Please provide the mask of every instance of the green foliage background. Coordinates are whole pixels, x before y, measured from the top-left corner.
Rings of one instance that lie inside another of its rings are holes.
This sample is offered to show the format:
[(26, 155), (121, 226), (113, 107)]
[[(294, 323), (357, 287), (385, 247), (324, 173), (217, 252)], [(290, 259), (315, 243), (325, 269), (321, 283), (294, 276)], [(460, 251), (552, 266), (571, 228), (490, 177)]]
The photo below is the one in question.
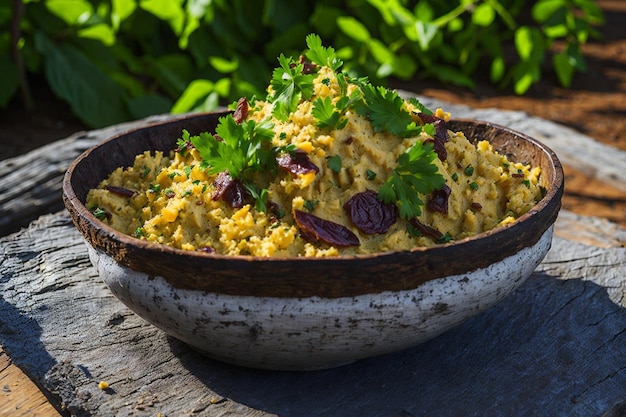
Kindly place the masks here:
[(576, 72), (586, 71), (581, 46), (592, 36), (598, 36), (595, 27), (603, 24), (603, 16), (595, 0), (320, 0), (314, 1), (264, 0), (0, 0), (0, 108), (20, 95), (26, 105), (33, 105), (28, 80), (34, 75), (42, 75), (56, 96), (69, 103), (75, 115), (90, 127), (101, 127), (154, 114), (170, 112), (207, 111), (243, 96), (263, 96), (279, 54), (298, 56), (305, 47), (305, 35), (318, 32), (326, 45), (333, 45), (345, 63), (344, 68), (355, 75), (369, 77), (375, 83), (385, 84), (389, 79), (435, 79), (452, 84), (473, 87), (477, 71), (488, 69), (491, 82), (503, 88), (510, 88), (522, 95), (547, 71), (554, 71), (563, 86), (569, 87)]

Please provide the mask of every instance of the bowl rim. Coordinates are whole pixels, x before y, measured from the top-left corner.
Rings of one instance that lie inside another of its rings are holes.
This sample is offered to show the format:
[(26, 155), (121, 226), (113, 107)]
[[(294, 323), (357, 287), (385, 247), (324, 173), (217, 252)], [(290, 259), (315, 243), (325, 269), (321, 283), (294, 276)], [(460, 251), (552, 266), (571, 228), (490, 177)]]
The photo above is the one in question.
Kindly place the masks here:
[[(378, 252), (367, 254), (343, 255), (322, 258), (298, 256), (292, 257), (263, 257), (247, 255), (227, 255), (179, 249), (166, 245), (142, 240), (118, 231), (96, 218), (76, 194), (73, 186), (74, 174), (79, 166), (87, 161), (95, 150), (120, 139), (147, 129), (157, 129), (169, 124), (179, 124), (196, 118), (209, 117), (220, 117), (229, 113), (227, 111), (188, 114), (165, 121), (157, 121), (119, 133), (87, 149), (71, 163), (63, 178), (63, 201), (75, 225), (88, 243), (97, 249), (108, 253), (118, 262), (135, 270), (144, 268), (135, 261), (129, 259), (129, 250), (143, 252), (143, 256), (168, 256), (182, 264), (191, 261), (196, 264), (211, 261), (222, 271), (235, 263), (261, 265), (264, 271), (276, 267), (296, 269), (305, 265), (333, 265), (345, 269), (356, 260), (367, 266), (377, 264), (388, 264), (395, 261), (410, 262), (410, 257), (420, 256), (470, 245), (475, 242), (491, 238), (496, 246), (500, 244), (505, 245), (511, 230), (523, 231), (524, 227), (537, 219), (539, 227), (521, 244), (517, 243), (517, 250), (535, 244), (544, 232), (555, 222), (560, 208), (564, 185), (564, 175), (562, 165), (554, 151), (538, 140), (505, 126), (489, 122), (466, 119), (451, 119), (450, 123), (457, 123), (480, 126), (486, 129), (497, 129), (529, 142), (533, 148), (545, 154), (552, 167), (552, 177), (546, 180), (547, 187), (544, 196), (529, 211), (512, 222), (478, 234), (450, 242), (427, 247), (415, 247), (407, 250)], [(176, 286), (197, 288), (197, 285), (178, 281)], [(149, 274), (158, 275), (158, 269), (147, 268)], [(477, 261), (476, 269), (488, 265)], [(433, 269), (435, 265), (426, 265), (427, 269)], [(423, 282), (437, 277), (426, 277)]]

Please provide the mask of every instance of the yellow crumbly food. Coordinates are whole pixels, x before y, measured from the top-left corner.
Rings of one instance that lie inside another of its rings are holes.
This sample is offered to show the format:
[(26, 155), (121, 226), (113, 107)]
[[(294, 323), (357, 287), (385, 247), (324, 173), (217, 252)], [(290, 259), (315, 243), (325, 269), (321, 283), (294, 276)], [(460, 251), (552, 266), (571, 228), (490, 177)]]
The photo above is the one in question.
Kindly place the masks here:
[[(368, 118), (349, 110), (344, 114), (347, 122), (342, 129), (324, 129), (317, 127), (313, 117), (311, 101), (303, 101), (285, 122), (272, 117), (272, 102), (258, 101), (251, 104), (248, 118), (258, 122), (270, 118), (274, 124), (274, 146), (292, 144), (307, 155), (320, 171), (296, 175), (281, 170), (267, 187), (269, 199), (285, 214), (280, 218), (254, 209), (253, 203), (234, 209), (226, 201), (213, 199), (215, 175), (208, 175), (196, 148), (184, 153), (172, 151), (169, 155), (146, 152), (137, 156), (133, 166), (116, 170), (88, 195), (87, 206), (106, 214), (105, 221), (117, 230), (148, 240), (187, 250), (199, 250), (231, 255), (276, 256), (330, 256), (403, 250), (442, 243), (436, 239), (416, 233), (407, 220), (400, 219), (384, 234), (364, 234), (354, 227), (343, 206), (355, 194), (369, 190), (378, 191), (397, 164), (398, 157), (416, 142), (431, 139), (426, 133), (403, 139), (385, 132), (376, 132)], [(419, 222), (437, 230), (449, 239), (458, 240), (511, 222), (534, 206), (541, 196), (538, 180), (539, 168), (512, 162), (493, 150), (489, 142), (470, 143), (461, 132), (449, 132), (449, 139), (445, 144), (447, 159), (434, 161), (450, 190), (447, 215), (422, 207)], [(294, 221), (293, 210), (308, 210), (316, 216), (347, 227), (359, 237), (360, 245), (341, 248), (304, 239)], [(341, 97), (337, 81), (331, 69), (321, 67), (314, 83), (314, 98), (330, 97), (335, 102)], [(108, 185), (134, 191), (131, 197), (110, 192)], [(340, 157), (341, 169), (337, 172), (329, 167), (328, 157)], [(434, 115), (447, 121), (450, 115), (438, 108)], [(416, 114), (416, 108), (408, 101), (404, 101), (405, 109)], [(422, 196), (426, 203), (430, 196)]]

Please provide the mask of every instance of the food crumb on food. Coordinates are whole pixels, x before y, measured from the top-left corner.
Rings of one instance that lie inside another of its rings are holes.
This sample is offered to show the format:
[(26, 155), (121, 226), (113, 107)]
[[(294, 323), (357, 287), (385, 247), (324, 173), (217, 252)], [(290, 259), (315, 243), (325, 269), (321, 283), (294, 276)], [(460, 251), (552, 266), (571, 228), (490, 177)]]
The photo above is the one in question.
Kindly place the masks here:
[(98, 388), (101, 390), (105, 390), (109, 388), (109, 383), (105, 381), (100, 381), (98, 384)]

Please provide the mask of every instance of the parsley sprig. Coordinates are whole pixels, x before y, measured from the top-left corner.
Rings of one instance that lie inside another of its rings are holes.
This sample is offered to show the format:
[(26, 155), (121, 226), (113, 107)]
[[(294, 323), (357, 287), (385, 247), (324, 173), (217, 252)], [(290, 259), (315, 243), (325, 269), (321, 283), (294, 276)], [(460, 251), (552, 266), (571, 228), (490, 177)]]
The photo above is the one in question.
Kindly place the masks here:
[(202, 159), (202, 168), (208, 168), (209, 174), (216, 174), (227, 170), (232, 178), (244, 181), (250, 180), (254, 172), (264, 170), (276, 166), (274, 150), (271, 145), (271, 141), (274, 136), (273, 125), (269, 120), (257, 123), (253, 120), (246, 120), (238, 124), (230, 114), (221, 118), (216, 129), (217, 137), (207, 132), (191, 137), (187, 131), (183, 131), (183, 140), (190, 141), (198, 151)]
[(420, 215), (423, 202), (419, 195), (426, 195), (442, 187), (445, 182), (444, 177), (438, 172), (438, 168), (433, 162), (436, 157), (432, 144), (418, 141), (406, 151), (399, 156), (397, 166), (380, 189), (378, 195), (380, 200), (386, 203), (394, 203), (398, 206), (400, 217), (406, 219), (410, 219)]
[(286, 121), (291, 113), (293, 113), (302, 99), (309, 100), (313, 94), (313, 82), (316, 74), (303, 74), (304, 64), (295, 62), (292, 58), (288, 58), (282, 54), (279, 57), (279, 66), (273, 72), (270, 84), (274, 92), (267, 97), (268, 101), (274, 104), (272, 112), (273, 116), (282, 121)]
[(268, 192), (256, 185), (252, 179), (255, 172), (275, 172), (277, 169), (276, 154), (287, 149), (272, 146), (272, 138), (274, 137), (273, 124), (268, 120), (257, 123), (253, 120), (245, 120), (241, 123), (237, 123), (231, 114), (219, 119), (215, 135), (205, 132), (192, 136), (187, 130), (183, 130), (182, 137), (178, 140), (179, 146), (190, 143), (197, 149), (202, 159), (201, 166), (211, 174), (227, 171), (232, 178), (239, 180), (254, 199), (256, 208), (261, 211), (266, 211)]

